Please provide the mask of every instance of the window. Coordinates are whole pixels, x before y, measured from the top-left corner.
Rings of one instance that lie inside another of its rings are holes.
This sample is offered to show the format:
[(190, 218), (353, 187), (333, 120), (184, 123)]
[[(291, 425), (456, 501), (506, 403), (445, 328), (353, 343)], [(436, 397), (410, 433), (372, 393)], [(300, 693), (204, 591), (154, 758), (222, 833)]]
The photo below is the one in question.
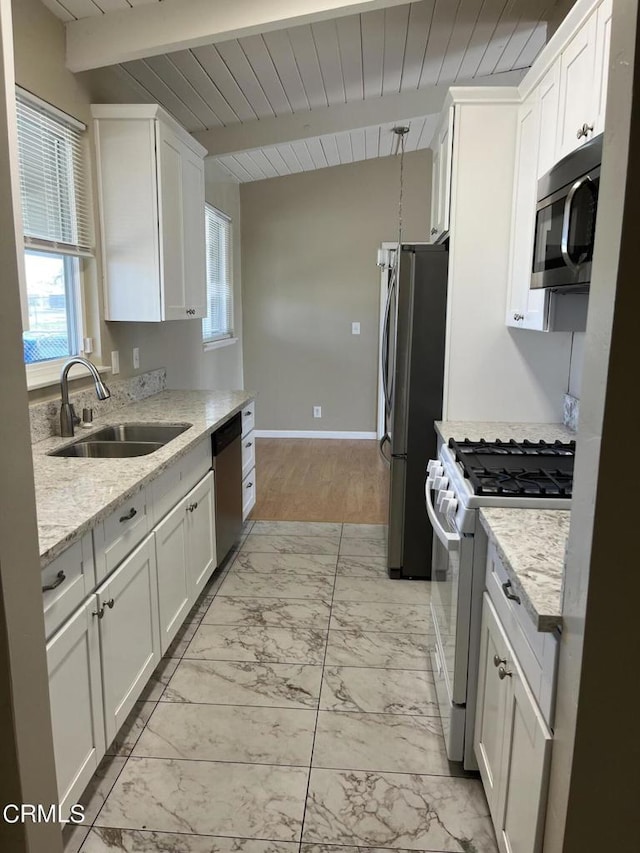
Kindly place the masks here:
[(232, 224), (230, 218), (207, 203), (205, 209), (207, 314), (203, 322), (203, 339), (205, 343), (233, 337), (233, 298), (231, 278), (231, 230)]
[(80, 352), (80, 257), (91, 255), (92, 238), (85, 156), (85, 126), (19, 88), (16, 98), (19, 174), (25, 248), (25, 266), (29, 329), (23, 333), (24, 361), (31, 364), (69, 357)]

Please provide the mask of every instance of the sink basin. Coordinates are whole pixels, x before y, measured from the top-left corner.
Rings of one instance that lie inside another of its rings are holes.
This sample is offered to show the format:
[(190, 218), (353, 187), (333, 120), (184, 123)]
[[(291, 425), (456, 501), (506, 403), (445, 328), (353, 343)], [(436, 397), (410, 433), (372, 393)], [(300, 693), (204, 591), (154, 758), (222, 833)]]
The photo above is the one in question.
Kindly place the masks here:
[(96, 442), (151, 442), (164, 445), (188, 429), (191, 424), (164, 424), (119, 424), (106, 426), (86, 437), (79, 439), (79, 443)]
[(48, 455), (60, 457), (101, 458), (108, 459), (134, 457), (150, 454), (163, 446), (163, 442), (104, 441), (84, 440), (67, 446), (51, 453)]

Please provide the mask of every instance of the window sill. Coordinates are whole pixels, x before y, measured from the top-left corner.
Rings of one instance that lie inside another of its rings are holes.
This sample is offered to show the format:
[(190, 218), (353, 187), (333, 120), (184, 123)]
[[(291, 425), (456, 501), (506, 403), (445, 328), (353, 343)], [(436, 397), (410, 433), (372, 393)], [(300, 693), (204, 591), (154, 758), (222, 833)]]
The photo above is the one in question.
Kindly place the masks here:
[[(59, 384), (61, 372), (64, 365), (68, 359), (59, 359), (54, 361), (38, 364), (25, 365), (26, 371), (27, 387), (29, 391), (35, 390)], [(81, 373), (72, 369), (70, 372), (69, 378), (72, 383), (75, 379), (90, 378), (90, 374), (85, 370)], [(111, 372), (111, 366), (95, 365), (100, 374), (106, 374)]]
[(206, 352), (212, 350), (218, 349), (224, 347), (237, 343), (238, 339), (237, 337), (229, 337), (216, 340), (204, 342), (203, 345), (203, 351)]

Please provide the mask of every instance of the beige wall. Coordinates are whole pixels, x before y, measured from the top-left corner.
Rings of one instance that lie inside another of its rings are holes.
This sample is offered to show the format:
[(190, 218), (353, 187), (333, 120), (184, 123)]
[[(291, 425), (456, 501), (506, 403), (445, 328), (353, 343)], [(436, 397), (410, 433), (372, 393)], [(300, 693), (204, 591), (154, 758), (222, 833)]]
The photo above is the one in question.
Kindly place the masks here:
[[(116, 348), (120, 354), (120, 375), (124, 377), (166, 365), (169, 385), (176, 388), (242, 388), (242, 343), (204, 353), (201, 342), (201, 325), (199, 321), (176, 321), (158, 324), (104, 323), (103, 318), (103, 301), (99, 286), (100, 254), (98, 244), (96, 260), (84, 263), (84, 274), (87, 335), (94, 337), (95, 351), (91, 358), (110, 365), (110, 352)], [(38, 0), (13, 0), (16, 81), (20, 85), (87, 124), (91, 130), (91, 101), (140, 102), (139, 92), (127, 86), (123, 78), (107, 71), (75, 76), (64, 67), (65, 37), (63, 24)], [(234, 224), (234, 286), (236, 327), (241, 336), (242, 327), (239, 230), (240, 214), (238, 184), (211, 161), (206, 166), (206, 199), (232, 217)], [(57, 396), (58, 389), (54, 386), (29, 395), (32, 400)], [(132, 347), (140, 347), (140, 370), (133, 370)], [(96, 213), (96, 238), (98, 243), (97, 217)], [(93, 183), (95, 188), (95, 168), (93, 168)]]
[[(273, 430), (375, 431), (376, 423), (380, 273), (376, 265), (376, 250), (382, 241), (397, 240), (397, 212), (399, 181), (399, 158), (390, 157), (241, 185), (243, 228), (242, 261), (243, 266), (245, 386), (259, 393), (257, 427)], [(405, 159), (404, 238), (407, 242), (428, 240), (430, 196), (431, 151), (409, 153)], [(361, 322), (361, 336), (351, 335), (351, 321)], [(312, 418), (312, 406), (322, 405), (322, 419)]]

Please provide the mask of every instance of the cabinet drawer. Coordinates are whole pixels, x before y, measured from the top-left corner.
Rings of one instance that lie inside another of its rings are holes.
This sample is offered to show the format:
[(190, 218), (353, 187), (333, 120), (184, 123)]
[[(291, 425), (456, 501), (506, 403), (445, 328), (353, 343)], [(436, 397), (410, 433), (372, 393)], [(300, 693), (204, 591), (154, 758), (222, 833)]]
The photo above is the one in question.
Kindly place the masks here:
[(253, 430), (242, 439), (242, 478), (244, 479), (251, 471), (255, 466), (255, 435)]
[(50, 637), (60, 626), (63, 622), (91, 592), (95, 586), (96, 582), (91, 533), (87, 533), (82, 539), (74, 544), (45, 568), (42, 572), (43, 603), (46, 638)]
[(509, 641), (512, 645), (527, 682), (540, 707), (546, 723), (552, 727), (555, 689), (555, 679), (559, 643), (556, 633), (537, 631), (533, 621), (522, 605), (506, 598), (502, 585), (510, 579), (493, 543), (490, 541), (487, 558), (486, 588), (490, 598), (498, 614)]
[(96, 563), (96, 573), (97, 581), (101, 581), (142, 541), (148, 532), (149, 522), (147, 511), (147, 499), (146, 490), (143, 490), (127, 500), (102, 523), (94, 529), (94, 540)]
[(242, 437), (245, 437), (250, 431), (254, 429), (255, 423), (255, 401), (253, 401), (242, 410)]
[(253, 508), (256, 502), (255, 468), (254, 467), (243, 480), (243, 521), (245, 520)]
[(209, 436), (197, 445), (185, 455), (179, 463), (181, 471), (181, 492), (179, 496), (180, 499), (201, 480), (212, 467), (212, 454), (211, 439)]

